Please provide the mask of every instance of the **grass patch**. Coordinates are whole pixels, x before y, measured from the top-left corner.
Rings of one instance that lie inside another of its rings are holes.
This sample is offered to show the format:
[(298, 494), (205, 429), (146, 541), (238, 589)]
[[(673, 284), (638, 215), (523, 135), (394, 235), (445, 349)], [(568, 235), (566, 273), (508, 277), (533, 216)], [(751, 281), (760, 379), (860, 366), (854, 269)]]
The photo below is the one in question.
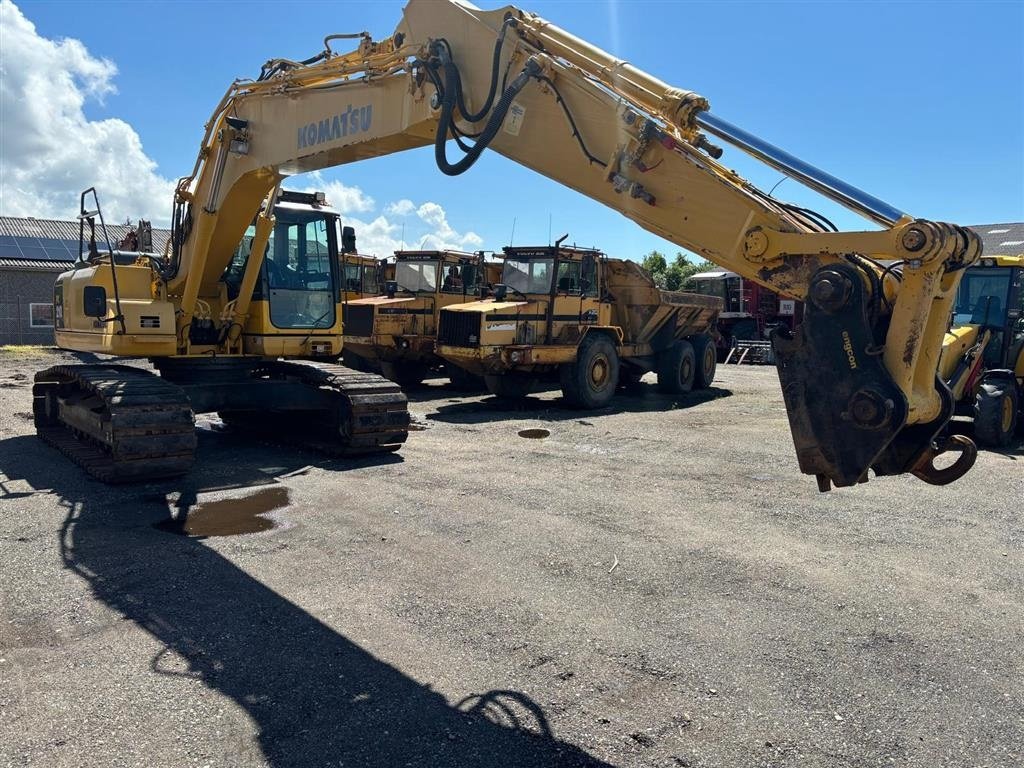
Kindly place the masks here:
[(56, 348), (51, 345), (0, 345), (0, 354), (15, 356), (28, 356), (38, 354), (47, 351), (51, 351)]

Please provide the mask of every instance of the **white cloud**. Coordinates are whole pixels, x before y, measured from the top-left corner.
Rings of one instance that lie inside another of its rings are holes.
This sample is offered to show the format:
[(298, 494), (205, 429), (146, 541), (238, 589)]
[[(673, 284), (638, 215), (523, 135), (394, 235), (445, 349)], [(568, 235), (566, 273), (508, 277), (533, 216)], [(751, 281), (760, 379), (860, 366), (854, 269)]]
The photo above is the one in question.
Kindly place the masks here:
[(402, 199), (388, 204), (385, 209), (385, 214), (401, 216), (407, 216), (416, 210), (415, 204), (412, 200), (406, 199)]
[[(89, 120), (83, 110), (88, 99), (102, 104), (104, 96), (116, 93), (117, 66), (109, 59), (94, 57), (78, 39), (45, 39), (11, 0), (0, 0), (0, 26), (3, 46), (0, 61), (0, 203), (1, 215), (70, 218), (77, 214), (80, 191), (96, 185), (107, 221), (115, 222), (144, 217), (163, 227), (168, 224), (174, 181), (159, 175), (156, 164), (144, 151), (140, 137), (128, 122), (115, 118)], [(371, 216), (377, 209), (375, 200), (360, 188), (324, 178), (320, 171), (292, 179), (287, 187), (304, 191), (324, 191), (328, 201), (341, 213), (345, 224), (356, 228), (360, 251), (385, 256), (401, 248), (472, 250), (482, 245), (482, 239), (473, 231), (459, 232), (451, 225), (443, 207), (434, 202), (417, 203), (405, 198), (384, 205), (381, 214)]]
[(4, 115), (0, 137), (0, 213), (6, 215), (63, 218), (76, 216), (80, 191), (95, 184), (108, 222), (146, 217), (158, 225), (168, 222), (174, 183), (158, 174), (155, 162), (144, 153), (139, 136), (129, 124), (121, 119), (88, 120), (82, 110), (87, 98), (101, 102), (105, 95), (117, 92), (113, 80), (118, 70), (113, 62), (92, 56), (80, 41), (72, 39), (51, 40), (41, 36), (12, 1), (0, 0), (0, 26), (3, 32), (3, 55), (0, 61), (0, 114)]
[(469, 231), (460, 234), (449, 224), (445, 210), (439, 204), (432, 202), (425, 202), (417, 210), (417, 216), (423, 221), (432, 227), (433, 231), (426, 234), (420, 239), (419, 248), (424, 249), (442, 249), (471, 250), (482, 245), (483, 241), (476, 233)]
[[(355, 227), (359, 252), (380, 257), (390, 256), (395, 251), (405, 249), (444, 250), (472, 250), (483, 245), (482, 237), (471, 231), (461, 233), (452, 227), (442, 206), (434, 202), (427, 202), (418, 206), (412, 200), (404, 198), (385, 204), (382, 212), (373, 218), (356, 217), (352, 214), (370, 213), (376, 210), (375, 200), (357, 187), (350, 187), (336, 180), (327, 180), (319, 170), (313, 173), (291, 178), (284, 184), (287, 188), (302, 192), (324, 191), (327, 202), (341, 213), (342, 224)], [(417, 219), (405, 219), (415, 211)]]

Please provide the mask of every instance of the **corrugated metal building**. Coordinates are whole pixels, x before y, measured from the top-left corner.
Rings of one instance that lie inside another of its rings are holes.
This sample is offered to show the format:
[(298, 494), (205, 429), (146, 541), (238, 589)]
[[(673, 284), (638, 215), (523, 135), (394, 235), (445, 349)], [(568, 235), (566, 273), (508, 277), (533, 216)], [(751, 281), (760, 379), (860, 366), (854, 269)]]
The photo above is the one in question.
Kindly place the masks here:
[[(75, 221), (50, 220), (30, 218), (0, 217), (0, 344), (52, 344), (54, 340), (53, 329), (53, 286), (57, 275), (71, 268), (79, 253), (79, 223)], [(115, 248), (132, 227), (123, 225), (108, 225), (107, 230), (112, 244)], [(169, 230), (152, 229), (154, 252), (161, 253), (169, 236)]]

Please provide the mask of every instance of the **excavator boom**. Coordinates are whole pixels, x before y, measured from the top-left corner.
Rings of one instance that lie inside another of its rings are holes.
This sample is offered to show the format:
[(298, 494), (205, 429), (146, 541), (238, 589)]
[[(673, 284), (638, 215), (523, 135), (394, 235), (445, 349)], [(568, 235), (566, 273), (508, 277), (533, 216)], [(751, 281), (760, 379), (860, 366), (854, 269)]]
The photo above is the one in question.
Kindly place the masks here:
[[(973, 461), (973, 444), (957, 437), (961, 456), (953, 466), (938, 471), (932, 461), (945, 447), (940, 436), (954, 408), (948, 387), (936, 374), (946, 324), (960, 274), (980, 256), (980, 241), (967, 229), (916, 218), (805, 163), (713, 114), (705, 97), (669, 85), (532, 14), (508, 6), (488, 12), (454, 0), (411, 0), (394, 35), (379, 42), (362, 33), (354, 51), (335, 53), (330, 35), (322, 52), (300, 63), (282, 59), (267, 61), (257, 79), (233, 82), (211, 117), (193, 172), (178, 183), (166, 289), (178, 306), (179, 355), (197, 354), (187, 331), (198, 301), (210, 302), (232, 253), (255, 215), (270, 216), (272, 197), (283, 177), (433, 144), (438, 168), (447, 175), (463, 174), (489, 148), (614, 209), (644, 228), (783, 295), (807, 301), (806, 321), (794, 336), (773, 339), (798, 458), (803, 471), (816, 475), (821, 489), (866, 481), (870, 470), (879, 476), (911, 472), (931, 483), (947, 483), (965, 473)], [(750, 154), (860, 214), (882, 229), (840, 233), (820, 215), (767, 194), (723, 165), (712, 137)], [(269, 226), (257, 227), (251, 253), (261, 253)], [(247, 269), (259, 270), (258, 254)]]

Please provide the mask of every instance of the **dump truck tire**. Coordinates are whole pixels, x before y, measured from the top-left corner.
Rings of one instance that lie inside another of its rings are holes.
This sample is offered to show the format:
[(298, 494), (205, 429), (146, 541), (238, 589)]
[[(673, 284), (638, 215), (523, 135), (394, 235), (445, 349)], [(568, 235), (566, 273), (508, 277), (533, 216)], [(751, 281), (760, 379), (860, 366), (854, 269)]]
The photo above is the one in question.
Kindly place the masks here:
[(509, 375), (484, 375), (484, 382), (489, 393), (499, 398), (506, 399), (522, 399), (528, 395), (537, 381), (530, 377), (511, 374)]
[(381, 361), (381, 368), (383, 376), (405, 388), (419, 386), (427, 376), (428, 369), (425, 364), (418, 362), (404, 362), (398, 363)]
[(682, 340), (676, 342), (661, 354), (658, 363), (658, 386), (660, 391), (667, 394), (683, 394), (689, 392), (693, 388), (696, 372), (696, 360), (693, 345), (688, 341)]
[(486, 387), (483, 377), (472, 373), (465, 369), (451, 363), (445, 363), (445, 371), (449, 378), (451, 386), (455, 389), (462, 392), (477, 392), (484, 391)]
[(974, 423), (975, 436), (979, 444), (985, 447), (1006, 448), (1013, 439), (1019, 416), (1019, 398), (1015, 384), (1007, 379), (995, 379), (982, 382), (976, 396)]
[(712, 338), (706, 334), (702, 334), (692, 339), (696, 364), (695, 368), (694, 389), (705, 389), (711, 386), (715, 378), (717, 367), (717, 350)]
[(575, 362), (563, 365), (560, 370), (561, 386), (564, 398), (570, 406), (578, 408), (595, 409), (607, 406), (614, 395), (618, 385), (620, 368), (618, 356), (614, 343), (604, 334), (591, 333), (586, 336), (578, 348)]

